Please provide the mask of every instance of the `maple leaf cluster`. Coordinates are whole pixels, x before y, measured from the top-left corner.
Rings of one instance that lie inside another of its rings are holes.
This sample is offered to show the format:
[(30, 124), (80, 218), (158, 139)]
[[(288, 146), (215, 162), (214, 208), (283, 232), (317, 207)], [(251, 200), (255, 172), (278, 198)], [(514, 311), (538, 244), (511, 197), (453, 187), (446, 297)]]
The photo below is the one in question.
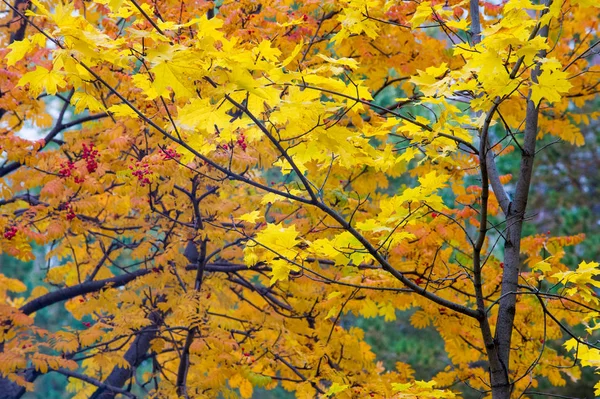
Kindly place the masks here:
[[(596, 96), (598, 67), (590, 57), (597, 42), (599, 6), (590, 0), (556, 0), (539, 4), (524, 0), (502, 2), (338, 0), (212, 2), (206, 1), (91, 0), (85, 1), (17, 0), (2, 6), (0, 81), (0, 211), (0, 251), (21, 260), (35, 259), (34, 246), (43, 246), (49, 267), (43, 280), (30, 292), (22, 280), (0, 273), (0, 392), (32, 390), (37, 375), (54, 372), (70, 377), (68, 389), (77, 398), (145, 395), (158, 398), (251, 397), (256, 388), (292, 390), (298, 398), (452, 398), (468, 387), (494, 398), (526, 396), (544, 380), (557, 387), (580, 378), (580, 366), (597, 366), (600, 354), (593, 345), (598, 312), (599, 264), (585, 261), (572, 271), (564, 260), (565, 248), (580, 243), (585, 237), (523, 236), (523, 225), (532, 210), (526, 209), (537, 145), (547, 135), (582, 146), (581, 126), (599, 116), (582, 110)], [(343, 321), (350, 316), (394, 321), (403, 310), (411, 310), (411, 325), (438, 330), (450, 363), (429, 381), (416, 380), (411, 366), (399, 362), (394, 370), (385, 369), (365, 340), (364, 331)], [(49, 306), (63, 306), (79, 323), (56, 329), (38, 325), (34, 313)], [(516, 149), (521, 162), (519, 176), (500, 175), (498, 165)], [(42, 139), (31, 141), (25, 133), (33, 126)], [(560, 347), (567, 335), (566, 350), (575, 350), (578, 363)], [(587, 336), (574, 333), (584, 322)]]

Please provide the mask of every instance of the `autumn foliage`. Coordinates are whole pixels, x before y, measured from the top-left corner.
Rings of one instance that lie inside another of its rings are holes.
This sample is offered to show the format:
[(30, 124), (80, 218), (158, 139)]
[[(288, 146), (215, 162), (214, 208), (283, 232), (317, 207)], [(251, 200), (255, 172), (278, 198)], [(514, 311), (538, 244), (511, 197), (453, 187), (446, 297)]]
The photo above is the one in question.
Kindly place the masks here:
[[(600, 352), (595, 339), (600, 265), (588, 259), (571, 268), (563, 262), (565, 248), (582, 242), (583, 236), (522, 235), (523, 224), (534, 210), (526, 208), (536, 153), (555, 140), (584, 145), (579, 128), (599, 116), (578, 111), (598, 92), (598, 3), (594, 0), (423, 1), (331, 0), (319, 1), (83, 0), (4, 1), (0, 6), (0, 77), (0, 233), (0, 251), (21, 260), (34, 259), (33, 246), (46, 248), (47, 274), (32, 291), (11, 275), (0, 274), (0, 390), (11, 398), (20, 397), (40, 375), (55, 372), (69, 377), (69, 391), (77, 398), (147, 397), (160, 398), (250, 398), (257, 387), (270, 390), (280, 386), (301, 398), (456, 398), (465, 387), (494, 398), (527, 397), (543, 381), (557, 387), (580, 378), (580, 366), (600, 366)], [(340, 322), (351, 315), (395, 321), (399, 311), (412, 309), (411, 325), (438, 330), (452, 364), (430, 381), (417, 381), (410, 366), (399, 362), (395, 370), (385, 370), (365, 340), (363, 330)], [(50, 306), (64, 306), (80, 324), (50, 331), (36, 324), (35, 312)], [(519, 175), (501, 175), (499, 167), (508, 152), (519, 153)], [(22, 133), (33, 126), (44, 138), (33, 140)]]

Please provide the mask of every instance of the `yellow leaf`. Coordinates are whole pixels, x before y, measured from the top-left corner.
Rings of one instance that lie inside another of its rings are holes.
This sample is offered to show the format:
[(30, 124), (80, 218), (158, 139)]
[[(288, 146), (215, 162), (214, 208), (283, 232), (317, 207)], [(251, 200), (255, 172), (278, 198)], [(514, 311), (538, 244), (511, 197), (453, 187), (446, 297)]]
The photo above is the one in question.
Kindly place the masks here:
[(54, 70), (51, 71), (41, 66), (36, 66), (36, 70), (29, 72), (21, 77), (18, 83), (18, 86), (23, 86), (29, 83), (31, 92), (35, 97), (45, 90), (49, 94), (53, 95), (57, 93), (59, 87), (65, 87), (66, 83), (62, 75)]
[(335, 298), (341, 295), (342, 295), (342, 293), (338, 291), (334, 291), (329, 294), (328, 294), (327, 298), (328, 300), (331, 299)]
[(281, 51), (277, 48), (271, 47), (272, 43), (270, 40), (263, 40), (258, 47), (253, 50), (253, 53), (258, 54), (263, 57), (268, 61), (278, 61), (278, 57), (281, 55)]
[(48, 288), (47, 288), (43, 286), (38, 286), (34, 287), (29, 298), (31, 300), (39, 297), (48, 293), (49, 292)]
[(412, 383), (392, 383), (392, 390), (395, 392), (401, 392), (406, 391), (412, 387)]
[(429, 18), (432, 13), (431, 2), (426, 1), (419, 4), (411, 20), (411, 24), (412, 28), (415, 28), (422, 24), (425, 20)]
[(508, 12), (514, 9), (519, 10), (525, 9), (536, 10), (542, 10), (547, 7), (544, 5), (535, 5), (529, 0), (510, 0), (504, 7), (504, 12)]
[(551, 271), (551, 267), (552, 268), (550, 263), (546, 262), (546, 260), (541, 260), (543, 261), (538, 262), (534, 265), (531, 267), (532, 271), (536, 271), (538, 270), (542, 272), (547, 272)]
[(247, 399), (247, 398), (251, 398), (253, 393), (253, 387), (249, 380), (244, 379), (240, 384), (239, 388), (241, 397)]
[(337, 306), (334, 306), (330, 308), (327, 314), (324, 319), (328, 320), (326, 319), (336, 318), (339, 313), (339, 310)]
[(37, 358), (35, 358), (35, 357), (31, 359), (32, 364), (36, 370), (42, 373), (43, 374), (48, 372), (48, 364), (45, 360)]
[(277, 23), (278, 26), (283, 27), (287, 27), (292, 26), (299, 25), (305, 22), (303, 17), (302, 17), (300, 18), (299, 18), (282, 23)]
[(301, 40), (296, 46), (289, 56), (282, 62), (281, 67), (285, 67), (293, 61), (296, 56), (297, 56), (304, 45), (303, 40)]
[(71, 104), (75, 106), (75, 112), (80, 113), (87, 109), (91, 112), (101, 111), (105, 109), (104, 106), (96, 97), (83, 92), (75, 92), (71, 99)]
[(159, 63), (150, 70), (155, 76), (153, 86), (160, 95), (163, 95), (168, 87), (171, 88), (177, 97), (188, 98), (195, 94), (189, 89), (192, 85), (192, 81), (186, 75), (186, 71), (185, 67), (178, 63), (177, 64), (167, 60)]
[(429, 382), (423, 381), (415, 381), (415, 385), (421, 388), (429, 389), (433, 388), (436, 384), (436, 381), (427, 381)]
[(538, 78), (538, 82), (531, 85), (531, 99), (537, 107), (543, 97), (550, 103), (558, 102), (561, 98), (561, 94), (567, 93), (573, 85), (568, 80), (568, 72), (562, 72), (560, 63), (551, 61), (542, 65), (542, 71)]
[(387, 322), (396, 320), (396, 313), (395, 309), (392, 304), (388, 302), (388, 303), (384, 304), (379, 310), (379, 314), (380, 316), (384, 316), (384, 320)]
[(418, 329), (422, 329), (425, 328), (430, 325), (430, 320), (429, 315), (425, 312), (421, 310), (420, 310), (418, 311), (417, 311), (411, 316), (410, 321), (411, 325)]
[(359, 68), (358, 67), (358, 61), (355, 60), (351, 58), (341, 58), (335, 59), (327, 56), (323, 54), (319, 53), (317, 56), (328, 62), (333, 64), (347, 66), (353, 69)]
[(376, 304), (373, 300), (369, 299), (365, 299), (367, 300), (364, 300), (362, 308), (360, 310), (360, 314), (366, 318), (371, 318), (375, 317), (379, 315), (379, 310)]
[(447, 25), (455, 29), (462, 30), (468, 30), (469, 26), (468, 20), (466, 19), (462, 19), (464, 20), (457, 21), (451, 20), (445, 23)]
[(15, 41), (8, 46), (7, 48), (11, 50), (6, 56), (7, 64), (8, 66), (12, 66), (18, 61), (22, 59), (34, 46), (32, 42), (28, 39), (25, 39), (21, 41)]
[(23, 292), (27, 289), (25, 285), (20, 281), (16, 279), (8, 278), (1, 274), (0, 275), (0, 290), (4, 290), (14, 292)]
[(114, 115), (114, 116), (121, 117), (138, 117), (138, 115), (132, 108), (125, 104), (117, 104), (119, 105), (114, 105), (108, 108), (108, 111)]
[(326, 395), (327, 397), (335, 395), (348, 389), (349, 385), (346, 384), (342, 385), (336, 382), (334, 382), (330, 387), (327, 392)]
[(271, 267), (272, 267), (270, 284), (273, 285), (279, 280), (284, 281), (288, 279), (290, 271), (296, 271), (299, 269), (298, 266), (292, 264), (285, 260), (281, 259), (276, 259), (271, 262)]
[(245, 221), (250, 223), (254, 223), (257, 219), (261, 218), (260, 211), (256, 210), (245, 214), (237, 218), (240, 220)]

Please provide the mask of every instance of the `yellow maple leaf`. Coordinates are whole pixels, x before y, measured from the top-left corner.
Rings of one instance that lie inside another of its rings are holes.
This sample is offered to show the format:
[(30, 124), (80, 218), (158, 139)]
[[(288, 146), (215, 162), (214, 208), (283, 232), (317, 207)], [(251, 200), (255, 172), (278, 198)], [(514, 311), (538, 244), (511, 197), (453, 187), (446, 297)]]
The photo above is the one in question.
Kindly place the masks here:
[(260, 211), (256, 210), (242, 215), (239, 217), (237, 219), (251, 223), (253, 223), (258, 219), (262, 217), (260, 214)]
[(326, 395), (327, 397), (332, 396), (333, 396), (346, 390), (350, 387), (346, 384), (343, 385), (336, 382), (334, 382), (330, 387), (327, 392)]
[(31, 92), (35, 97), (45, 90), (49, 94), (53, 95), (57, 93), (59, 87), (65, 87), (66, 83), (61, 73), (53, 70), (49, 70), (41, 66), (36, 66), (35, 70), (29, 72), (22, 76), (18, 83), (18, 86), (23, 86), (29, 83)]
[(382, 305), (380, 309), (379, 310), (379, 314), (380, 316), (384, 316), (384, 320), (387, 322), (396, 320), (396, 310), (390, 302), (386, 303), (387, 304)]
[(105, 109), (104, 105), (94, 96), (83, 92), (75, 92), (71, 99), (71, 104), (75, 106), (75, 112), (80, 113), (86, 110), (86, 109), (92, 112), (100, 111)]
[(448, 26), (459, 30), (468, 30), (469, 26), (469, 23), (467, 19), (463, 19), (459, 21), (457, 21), (451, 20), (445, 23), (447, 24)]
[(34, 47), (32, 42), (28, 39), (25, 39), (21, 41), (15, 41), (8, 46), (7, 48), (11, 50), (6, 56), (7, 66), (11, 66), (21, 59)]
[(369, 299), (366, 299), (363, 304), (362, 308), (360, 310), (360, 314), (366, 318), (370, 318), (377, 317), (379, 314), (379, 310), (376, 304), (373, 300)]
[(506, 12), (508, 12), (512, 10), (521, 10), (525, 9), (536, 10), (542, 10), (547, 7), (544, 5), (535, 5), (529, 0), (511, 0), (506, 3), (504, 10)]
[(536, 264), (531, 267), (532, 271), (536, 271), (538, 270), (542, 272), (546, 272), (551, 271), (551, 264), (547, 262), (548, 259), (537, 262)]
[(281, 55), (281, 51), (277, 48), (273, 48), (271, 40), (263, 40), (258, 47), (253, 50), (253, 53), (257, 55), (260, 54), (260, 56), (265, 58), (268, 61), (278, 61), (278, 57)]
[(166, 60), (159, 63), (152, 68), (151, 71), (155, 76), (153, 85), (157, 92), (162, 95), (163, 95), (169, 86), (172, 89), (176, 96), (183, 98), (189, 98), (194, 94), (190, 89), (192, 81), (189, 78), (186, 73), (186, 67), (180, 63), (176, 63)]
[(411, 20), (411, 24), (412, 28), (415, 28), (422, 24), (424, 21), (430, 17), (432, 13), (431, 2), (426, 1), (419, 4)]
[(272, 270), (271, 271), (271, 277), (270, 284), (272, 285), (279, 281), (286, 281), (289, 277), (290, 271), (298, 271), (299, 267), (283, 259), (276, 259), (270, 262)]
[(538, 106), (542, 98), (544, 98), (550, 103), (558, 102), (561, 98), (561, 94), (565, 94), (571, 89), (572, 85), (568, 80), (568, 73), (564, 72), (560, 69), (561, 65), (557, 62), (553, 62), (552, 61), (543, 64), (541, 68), (542, 71), (538, 78), (538, 82), (531, 85), (531, 100)]

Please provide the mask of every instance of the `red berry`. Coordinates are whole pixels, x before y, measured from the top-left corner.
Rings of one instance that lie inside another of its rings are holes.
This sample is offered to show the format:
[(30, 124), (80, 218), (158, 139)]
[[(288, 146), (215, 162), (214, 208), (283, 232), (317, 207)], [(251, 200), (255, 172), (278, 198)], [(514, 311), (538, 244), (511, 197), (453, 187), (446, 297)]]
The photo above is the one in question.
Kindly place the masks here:
[(503, 269), (504, 267), (504, 262), (500, 262), (499, 266), (501, 266), (499, 267)]
[(431, 214), (432, 218), (437, 218), (438, 214), (439, 213), (434, 212)]
[(15, 237), (18, 231), (17, 227), (15, 226), (11, 226), (7, 228), (4, 233), (4, 238), (7, 238), (5, 239), (10, 240)]
[(70, 221), (76, 218), (76, 215), (72, 207), (71, 203), (67, 203), (64, 205), (64, 209), (68, 212), (66, 214), (66, 218), (69, 222)]
[(61, 163), (61, 167), (59, 171), (59, 176), (62, 178), (67, 178), (71, 176), (74, 169), (74, 163), (70, 161), (66, 161), (68, 162)]
[(82, 324), (86, 327), (88, 328), (91, 327), (91, 323), (89, 322), (83, 322)]

